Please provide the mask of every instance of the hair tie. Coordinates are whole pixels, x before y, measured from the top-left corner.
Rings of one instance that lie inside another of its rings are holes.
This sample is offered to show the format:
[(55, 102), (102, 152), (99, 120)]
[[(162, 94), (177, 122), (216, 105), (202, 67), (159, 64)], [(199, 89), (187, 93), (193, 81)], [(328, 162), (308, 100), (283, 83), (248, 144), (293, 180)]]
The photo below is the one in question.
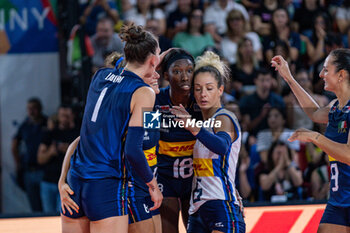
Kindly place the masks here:
[(115, 65), (115, 69), (118, 69), (118, 65), (124, 60), (124, 57), (120, 57), (117, 61)]

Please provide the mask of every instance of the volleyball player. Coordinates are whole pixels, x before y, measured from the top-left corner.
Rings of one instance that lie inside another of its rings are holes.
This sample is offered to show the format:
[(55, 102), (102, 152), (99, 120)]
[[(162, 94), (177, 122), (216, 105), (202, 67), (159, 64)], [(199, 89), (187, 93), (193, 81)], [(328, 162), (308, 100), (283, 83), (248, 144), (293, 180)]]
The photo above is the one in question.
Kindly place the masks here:
[(146, 83), (151, 79), (160, 60), (158, 43), (154, 36), (139, 26), (129, 25), (123, 27), (120, 34), (121, 38), (126, 42), (124, 51), (126, 63), (125, 68), (115, 69), (108, 68), (97, 71), (91, 83), (87, 99), (80, 136), (80, 140), (71, 159), (70, 169), (67, 179), (68, 184), (74, 192), (72, 199), (78, 206), (77, 212), (63, 211), (62, 216), (62, 232), (127, 232), (128, 228), (127, 202), (128, 192), (128, 179), (130, 175), (130, 165), (148, 186), (154, 205), (151, 210), (156, 209), (160, 206), (162, 199), (157, 183), (142, 151), (142, 145), (144, 134), (144, 130), (142, 126), (142, 113), (146, 108), (153, 109), (155, 93)]
[(306, 142), (312, 142), (328, 154), (330, 165), (331, 174), (330, 181), (330, 196), (318, 229), (318, 233), (335, 232), (350, 232), (350, 136), (349, 132), (350, 118), (350, 49), (337, 49), (330, 52), (326, 59), (319, 76), (324, 80), (325, 84), (324, 89), (333, 92), (337, 98), (332, 101), (328, 106), (320, 108), (317, 103), (296, 81), (291, 74), (287, 62), (280, 56), (273, 57), (271, 62), (273, 67), (278, 71), (288, 84), (305, 112), (314, 122), (327, 124), (325, 135), (306, 129), (300, 129), (296, 130), (289, 140), (293, 141), (298, 140)]
[(206, 128), (195, 125), (186, 124), (189, 115), (183, 106), (174, 106), (172, 112), (177, 116), (179, 121), (183, 121), (185, 126), (197, 139), (194, 147), (193, 154), (194, 180), (193, 178), (191, 201), (189, 224), (187, 229), (189, 233), (206, 232), (225, 232), (233, 232), (237, 233), (245, 232), (245, 225), (242, 208), (239, 195), (235, 187), (235, 175), (241, 143), (241, 130), (236, 116), (231, 112), (223, 108), (221, 104), (221, 99), (224, 89), (224, 81), (228, 74), (228, 68), (220, 60), (219, 56), (211, 52), (206, 52), (204, 55), (197, 58), (193, 78), (193, 86), (195, 99), (200, 108), (204, 121), (210, 122)]
[(162, 115), (162, 126), (161, 124), (159, 146), (157, 152), (157, 181), (164, 197), (160, 210), (161, 214), (163, 232), (170, 233), (179, 233), (179, 213), (181, 212), (183, 223), (187, 226), (190, 197), (193, 174), (192, 159), (193, 148), (195, 141), (195, 137), (188, 131), (172, 124), (173, 120), (173, 115), (170, 111), (171, 107), (181, 104), (195, 117), (200, 117), (200, 111), (191, 93), (191, 89), (194, 66), (194, 58), (187, 51), (178, 48), (174, 48), (166, 55), (161, 63), (161, 73), (165, 80), (169, 82), (169, 86), (162, 88), (156, 97), (155, 110), (158, 110)]

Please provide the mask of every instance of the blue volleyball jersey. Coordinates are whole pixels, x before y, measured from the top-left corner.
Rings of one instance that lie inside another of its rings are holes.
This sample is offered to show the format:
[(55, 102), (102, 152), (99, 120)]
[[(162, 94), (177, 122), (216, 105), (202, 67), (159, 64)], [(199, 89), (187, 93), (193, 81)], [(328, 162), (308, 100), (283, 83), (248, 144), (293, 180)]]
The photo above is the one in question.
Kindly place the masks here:
[[(338, 161), (333, 158), (332, 155), (328, 155), (329, 157), (331, 171), (330, 186), (330, 194), (329, 203), (335, 206), (350, 207), (350, 166), (344, 163)], [(338, 108), (339, 102), (337, 101), (332, 107), (329, 113), (329, 120), (326, 131), (325, 136), (331, 140), (340, 143), (346, 144), (348, 140), (349, 129), (350, 119), (350, 101), (341, 109)]]
[[(159, 139), (159, 130), (155, 129), (149, 129), (151, 130), (146, 129), (144, 134), (143, 145), (143, 150), (146, 157), (148, 163), (152, 171), (155, 172), (155, 170), (157, 163), (156, 147)], [(149, 196), (150, 196), (148, 187), (144, 182), (134, 170), (132, 170), (132, 176), (131, 183), (130, 185), (134, 188), (130, 190), (130, 197), (143, 198)]]
[(130, 104), (133, 93), (139, 88), (144, 86), (148, 86), (142, 79), (132, 72), (121, 69), (113, 69), (108, 68), (98, 70), (91, 83), (88, 94), (82, 124), (80, 134), (80, 142), (71, 159), (71, 166), (72, 174), (85, 179), (100, 179), (109, 177), (122, 179), (127, 177), (128, 163), (126, 163), (123, 154), (125, 137), (130, 117)]
[[(193, 159), (192, 161), (193, 154), (193, 150), (196, 139), (188, 130), (179, 127), (174, 124), (176, 122), (172, 113), (170, 113), (170, 109), (173, 105), (171, 102), (169, 92), (170, 88), (169, 86), (161, 89), (159, 94), (156, 97), (155, 110), (158, 110), (162, 114), (161, 119), (160, 137), (157, 149), (157, 173), (160, 175), (164, 175), (179, 179), (185, 179), (191, 177), (193, 174)], [(192, 95), (186, 109), (193, 118), (198, 119), (202, 119), (201, 112)]]

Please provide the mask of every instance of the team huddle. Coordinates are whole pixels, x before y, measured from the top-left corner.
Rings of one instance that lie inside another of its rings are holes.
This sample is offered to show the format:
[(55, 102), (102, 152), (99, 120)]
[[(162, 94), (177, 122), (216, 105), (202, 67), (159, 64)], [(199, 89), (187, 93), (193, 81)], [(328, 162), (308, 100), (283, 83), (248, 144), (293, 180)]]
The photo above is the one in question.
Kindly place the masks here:
[[(221, 98), (224, 92), (224, 85), (229, 73), (227, 67), (214, 52), (207, 52), (195, 59), (186, 50), (174, 48), (161, 54), (158, 43), (154, 36), (139, 26), (125, 25), (119, 35), (125, 42), (124, 54), (107, 59), (106, 66), (96, 72), (91, 82), (87, 98), (80, 135), (69, 147), (64, 160), (59, 185), (62, 213), (62, 232), (178, 232), (178, 221), (180, 212), (188, 232), (196, 233), (207, 232), (245, 232), (245, 226), (242, 202), (235, 185), (235, 177), (241, 144), (241, 131), (239, 123), (235, 115), (222, 107)], [(342, 187), (350, 187), (349, 180), (341, 174), (348, 174), (350, 161), (347, 157), (350, 153), (348, 135), (339, 136), (335, 129), (341, 120), (350, 125), (350, 113), (342, 110), (350, 107), (349, 95), (350, 53), (347, 49), (334, 51), (330, 54), (320, 75), (329, 84), (324, 87), (336, 93), (338, 99), (325, 108), (320, 109), (313, 99), (296, 83), (289, 70), (288, 64), (280, 55), (272, 58), (272, 65), (288, 83), (304, 110), (312, 120), (329, 124), (325, 137), (314, 131), (297, 130), (289, 140), (312, 141), (335, 159), (331, 163), (331, 196), (319, 228), (323, 233), (349, 226), (350, 220), (339, 220), (339, 214), (335, 220), (333, 212), (346, 203), (350, 203), (344, 196), (350, 196)], [(178, 127), (143, 128), (144, 111), (155, 112), (154, 116), (177, 122), (214, 120), (221, 123), (217, 125), (179, 124), (170, 124)], [(327, 80), (341, 72), (345, 84), (340, 80), (344, 92), (338, 91), (338, 84)], [(158, 81), (161, 76), (170, 83), (168, 87), (159, 89)], [(338, 62), (345, 58), (348, 66)], [(345, 218), (348, 214), (343, 210)]]

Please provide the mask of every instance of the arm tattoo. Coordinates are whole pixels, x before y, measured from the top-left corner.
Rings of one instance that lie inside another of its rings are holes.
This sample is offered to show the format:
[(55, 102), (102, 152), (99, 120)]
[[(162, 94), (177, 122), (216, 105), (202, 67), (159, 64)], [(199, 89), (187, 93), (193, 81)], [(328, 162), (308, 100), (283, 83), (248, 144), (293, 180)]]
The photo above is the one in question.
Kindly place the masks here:
[(315, 141), (317, 141), (321, 134), (319, 133), (318, 133), (315, 139)]

